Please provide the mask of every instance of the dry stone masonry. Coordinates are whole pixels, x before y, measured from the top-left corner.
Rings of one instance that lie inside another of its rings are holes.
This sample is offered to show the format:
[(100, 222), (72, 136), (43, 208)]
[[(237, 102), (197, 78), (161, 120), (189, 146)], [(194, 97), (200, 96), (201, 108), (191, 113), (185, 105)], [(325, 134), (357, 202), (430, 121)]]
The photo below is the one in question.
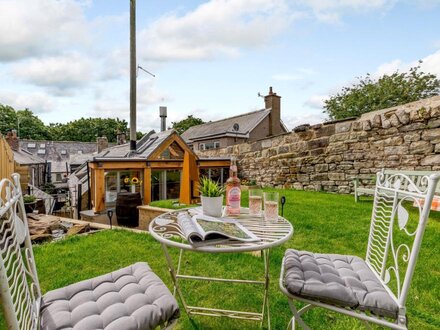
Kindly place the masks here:
[(362, 185), (373, 186), (375, 174), (383, 168), (413, 170), (440, 170), (440, 95), (404, 105), (365, 114), (361, 117), (314, 125), (301, 125), (288, 133), (250, 143), (245, 143), (221, 149), (198, 152), (202, 156), (229, 156), (233, 154), (238, 157), (241, 178), (254, 179), (261, 185), (309, 190), (320, 190), (343, 193), (353, 192), (353, 178), (358, 177)]

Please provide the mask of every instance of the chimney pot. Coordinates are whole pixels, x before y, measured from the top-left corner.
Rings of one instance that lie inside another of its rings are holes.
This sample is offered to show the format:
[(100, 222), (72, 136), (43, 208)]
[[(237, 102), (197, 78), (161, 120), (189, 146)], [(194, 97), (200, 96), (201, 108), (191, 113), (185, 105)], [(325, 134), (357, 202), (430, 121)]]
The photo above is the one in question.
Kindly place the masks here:
[(161, 131), (165, 131), (166, 129), (166, 125), (167, 111), (167, 107), (165, 106), (160, 106), (159, 108), (160, 112), (161, 124)]

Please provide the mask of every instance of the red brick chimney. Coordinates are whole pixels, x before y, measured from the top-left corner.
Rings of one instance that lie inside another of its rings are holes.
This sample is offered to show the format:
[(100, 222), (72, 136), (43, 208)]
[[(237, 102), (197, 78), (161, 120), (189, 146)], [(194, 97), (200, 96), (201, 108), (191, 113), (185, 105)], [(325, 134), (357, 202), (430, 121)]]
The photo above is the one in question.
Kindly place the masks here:
[(269, 94), (264, 97), (265, 103), (265, 108), (267, 109), (271, 109), (271, 111), (269, 115), (269, 135), (276, 135), (282, 133), (280, 114), (280, 101), (281, 97), (274, 93), (272, 87), (270, 87), (269, 90)]
[(19, 150), (19, 139), (17, 136), (17, 131), (15, 130), (12, 130), (8, 131), (6, 136), (6, 140), (10, 146), (12, 150), (17, 151)]

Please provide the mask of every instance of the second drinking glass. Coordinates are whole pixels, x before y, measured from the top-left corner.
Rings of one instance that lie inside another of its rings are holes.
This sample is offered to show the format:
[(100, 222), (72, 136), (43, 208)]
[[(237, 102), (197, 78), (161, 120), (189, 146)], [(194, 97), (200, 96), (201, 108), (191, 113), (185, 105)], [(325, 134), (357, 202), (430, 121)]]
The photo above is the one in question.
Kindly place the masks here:
[(265, 220), (272, 221), (277, 221), (278, 219), (278, 207), (279, 193), (277, 192), (264, 192), (264, 216)]
[(262, 214), (262, 205), (263, 197), (262, 190), (260, 189), (250, 189), (249, 192), (249, 213), (251, 216), (255, 216), (260, 217)]

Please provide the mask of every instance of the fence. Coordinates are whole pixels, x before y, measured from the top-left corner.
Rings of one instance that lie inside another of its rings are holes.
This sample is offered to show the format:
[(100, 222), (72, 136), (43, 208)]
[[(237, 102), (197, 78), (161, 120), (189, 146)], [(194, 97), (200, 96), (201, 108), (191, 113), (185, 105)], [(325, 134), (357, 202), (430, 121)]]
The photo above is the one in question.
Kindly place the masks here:
[(15, 171), (14, 164), (14, 160), (13, 153), (9, 145), (1, 134), (0, 135), (0, 179), (7, 178), (11, 178), (11, 174)]

